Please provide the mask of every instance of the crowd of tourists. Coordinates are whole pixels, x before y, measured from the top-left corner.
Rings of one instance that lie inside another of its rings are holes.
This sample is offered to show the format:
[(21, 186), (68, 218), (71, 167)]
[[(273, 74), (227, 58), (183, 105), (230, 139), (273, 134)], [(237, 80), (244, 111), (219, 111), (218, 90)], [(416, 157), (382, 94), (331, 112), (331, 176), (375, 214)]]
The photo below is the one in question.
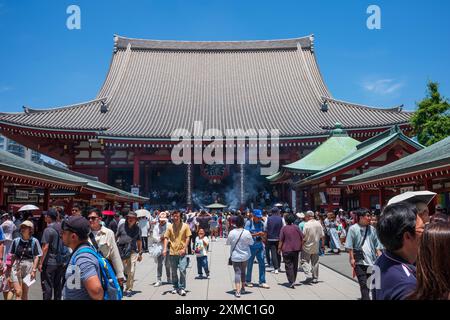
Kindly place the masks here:
[[(44, 212), (45, 227), (39, 237), (35, 237), (36, 228), (31, 215), (18, 215), (2, 214), (0, 232), (0, 289), (5, 300), (27, 300), (30, 285), (35, 281), (39, 271), (43, 300), (90, 300), (114, 300), (135, 294), (134, 288), (136, 268), (145, 254), (152, 258), (156, 266), (154, 286), (172, 285), (171, 294), (187, 295), (186, 269), (196, 263), (197, 279), (214, 279), (215, 270), (210, 270), (209, 253), (212, 249), (211, 243), (221, 239), (230, 247), (228, 264), (234, 271), (234, 295), (238, 298), (254, 286), (270, 290), (266, 277), (267, 272), (279, 274), (283, 266), (287, 281), (286, 287), (293, 289), (303, 284), (312, 285), (319, 283), (319, 261), (328, 246), (328, 254), (348, 253), (349, 267), (358, 281), (362, 300), (431, 299), (450, 299), (450, 224), (448, 216), (442, 207), (438, 206), (431, 217), (426, 203), (399, 202), (388, 205), (380, 214), (363, 208), (346, 213), (343, 209), (325, 213), (310, 211), (295, 213), (285, 207), (275, 206), (269, 210), (255, 210), (218, 212), (196, 211), (154, 211), (148, 216), (138, 216), (136, 212), (125, 208), (106, 218), (98, 208), (73, 207), (70, 215), (64, 216), (61, 211), (53, 209)], [(300, 283), (297, 279), (300, 270), (306, 279)], [(258, 275), (252, 275), (255, 263)]]

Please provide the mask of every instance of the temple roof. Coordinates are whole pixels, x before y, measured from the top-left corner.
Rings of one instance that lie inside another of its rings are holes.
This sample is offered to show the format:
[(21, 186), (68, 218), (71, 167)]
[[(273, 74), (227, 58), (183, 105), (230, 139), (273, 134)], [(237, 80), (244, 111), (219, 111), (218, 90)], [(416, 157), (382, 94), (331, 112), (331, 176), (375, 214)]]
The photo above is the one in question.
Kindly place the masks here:
[(441, 141), (419, 151), (384, 166), (345, 180), (343, 182), (350, 185), (366, 184), (384, 180), (388, 180), (392, 178), (397, 178), (403, 175), (410, 174), (414, 174), (418, 175), (421, 172), (441, 167), (450, 167), (450, 136)]
[(324, 177), (350, 167), (359, 161), (372, 155), (398, 140), (402, 141), (409, 145), (413, 146), (417, 150), (423, 149), (423, 146), (405, 135), (401, 131), (396, 125), (390, 129), (367, 140), (356, 145), (356, 149), (340, 160), (321, 171), (314, 174), (299, 182), (299, 185), (304, 185), (316, 182), (317, 181)]
[(41, 110), (26, 107), (24, 113), (0, 114), (0, 125), (4, 124), (41, 129), (71, 131), (83, 130), (95, 132), (99, 137), (152, 139), (157, 138), (170, 138), (175, 129), (183, 128), (193, 133), (194, 121), (202, 121), (205, 129), (215, 128), (223, 132), (227, 129), (279, 129), (282, 137), (297, 137), (325, 135), (336, 122), (342, 123), (345, 128), (380, 128), (398, 124), (407, 124), (412, 113), (401, 112), (401, 107), (380, 109), (334, 99), (326, 87), (318, 67), (314, 50), (313, 36), (286, 40), (210, 42), (165, 41), (134, 39), (115, 36), (114, 51), (109, 71), (105, 81), (96, 98), (90, 101), (73, 105)]

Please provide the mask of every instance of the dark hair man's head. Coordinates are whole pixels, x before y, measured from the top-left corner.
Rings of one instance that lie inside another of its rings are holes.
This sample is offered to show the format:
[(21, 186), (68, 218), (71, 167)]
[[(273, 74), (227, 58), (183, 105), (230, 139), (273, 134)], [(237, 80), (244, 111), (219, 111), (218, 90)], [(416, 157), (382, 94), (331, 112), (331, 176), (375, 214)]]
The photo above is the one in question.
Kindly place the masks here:
[(411, 263), (415, 262), (417, 255), (419, 239), (424, 227), (424, 223), (418, 216), (416, 206), (405, 203), (396, 203), (388, 206), (384, 209), (378, 221), (376, 228), (378, 235), (380, 241), (387, 250), (400, 256)]
[(369, 225), (371, 221), (371, 213), (368, 209), (364, 208), (360, 208), (362, 209), (358, 209), (356, 212), (357, 219), (359, 224), (365, 226)]
[(71, 211), (71, 216), (81, 216), (82, 214), (82, 210), (80, 206), (78, 205), (73, 205)]
[(290, 213), (288, 214), (287, 214), (285, 218), (286, 224), (290, 225), (294, 223), (296, 220), (296, 216), (294, 214)]
[(237, 228), (241, 228), (244, 227), (245, 221), (243, 216), (241, 215), (237, 215), (236, 218), (236, 222), (235, 220), (236, 226)]

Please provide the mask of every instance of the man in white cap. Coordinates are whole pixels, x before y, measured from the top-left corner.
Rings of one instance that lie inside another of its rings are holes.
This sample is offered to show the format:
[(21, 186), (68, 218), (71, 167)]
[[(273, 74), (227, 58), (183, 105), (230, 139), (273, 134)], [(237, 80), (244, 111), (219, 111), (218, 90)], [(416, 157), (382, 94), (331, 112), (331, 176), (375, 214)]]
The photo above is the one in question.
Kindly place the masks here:
[(305, 218), (306, 222), (304, 226), (303, 233), (303, 246), (301, 254), (301, 264), (306, 276), (305, 283), (318, 283), (319, 265), (319, 243), (322, 238), (322, 244), (325, 244), (324, 237), (324, 232), (321, 223), (314, 218), (314, 212), (310, 210), (306, 212)]
[(305, 219), (305, 214), (302, 212), (298, 213), (296, 215), (300, 220), (299, 224), (298, 225), (301, 231), (303, 232), (304, 230), (304, 226), (306, 222)]
[(167, 217), (169, 213), (165, 212), (161, 212), (158, 217), (158, 223), (154, 226), (152, 234), (152, 242), (157, 244), (160, 248), (161, 254), (155, 259), (157, 263), (157, 280), (154, 284), (155, 288), (161, 286), (162, 282), (162, 273), (163, 263), (166, 271), (167, 281), (168, 283), (172, 283), (170, 271), (169, 257), (162, 254), (164, 247), (164, 235), (167, 229), (170, 224)]

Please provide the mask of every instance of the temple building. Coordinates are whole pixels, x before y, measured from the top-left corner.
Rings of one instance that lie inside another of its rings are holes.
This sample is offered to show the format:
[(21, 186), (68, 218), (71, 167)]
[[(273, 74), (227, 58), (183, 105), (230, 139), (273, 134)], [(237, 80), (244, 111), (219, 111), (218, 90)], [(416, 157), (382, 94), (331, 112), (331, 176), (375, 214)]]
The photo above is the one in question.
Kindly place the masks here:
[[(348, 136), (346, 145), (330, 159), (334, 161), (347, 155), (348, 148), (367, 149), (355, 143), (369, 139), (396, 126), (397, 134), (411, 135), (409, 121), (411, 113), (402, 111), (402, 106), (384, 109), (338, 100), (331, 95), (321, 75), (316, 58), (313, 36), (283, 40), (216, 42), (166, 41), (135, 39), (115, 36), (110, 68), (96, 97), (89, 101), (43, 109), (24, 108), (22, 113), (0, 113), (0, 133), (29, 148), (63, 162), (72, 170), (98, 178), (102, 182), (151, 198), (150, 203), (157, 204), (162, 195), (174, 204), (191, 207), (200, 206), (212, 200), (231, 203), (232, 199), (238, 199), (234, 206), (258, 205), (257, 197), (264, 192), (272, 199), (293, 202), (297, 188), (283, 184), (272, 185), (258, 172), (261, 165), (250, 164), (254, 155), (247, 151), (245, 163), (219, 162), (212, 164), (194, 162), (177, 165), (173, 163), (171, 155), (173, 147), (180, 142), (173, 139), (175, 130), (184, 129), (196, 137), (195, 124), (200, 122), (204, 129), (215, 129), (225, 133), (227, 129), (258, 130), (279, 130), (279, 141), (269, 147), (279, 149), (280, 164), (285, 165), (302, 159), (328, 139), (330, 131), (339, 123)], [(324, 177), (316, 175), (332, 163), (310, 162), (308, 184), (300, 184), (302, 191), (314, 182), (320, 184)], [(251, 147), (250, 139), (232, 141), (232, 148)], [(194, 160), (196, 147), (204, 150), (210, 142), (204, 140), (191, 149)], [(406, 148), (419, 148), (402, 140)], [(334, 171), (324, 175), (326, 179), (335, 175)], [(211, 194), (215, 195), (205, 200)]]

